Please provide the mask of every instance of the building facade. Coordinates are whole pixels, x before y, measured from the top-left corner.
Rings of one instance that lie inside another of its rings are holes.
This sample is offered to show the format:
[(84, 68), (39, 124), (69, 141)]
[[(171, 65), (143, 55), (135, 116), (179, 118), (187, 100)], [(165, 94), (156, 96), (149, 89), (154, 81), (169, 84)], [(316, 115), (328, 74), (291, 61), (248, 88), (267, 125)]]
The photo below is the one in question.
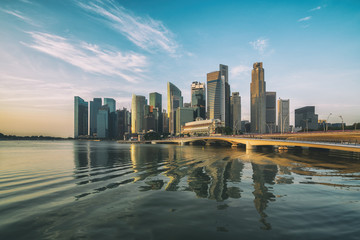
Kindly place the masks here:
[(251, 133), (266, 133), (266, 84), (264, 80), (264, 71), (262, 62), (258, 62), (253, 64), (252, 77), (252, 81), (250, 85), (251, 110)]
[(129, 111), (125, 108), (121, 109), (123, 110), (118, 110), (116, 111), (117, 115), (117, 139), (126, 140), (126, 135), (130, 133), (131, 131), (131, 116)]
[(111, 113), (116, 111), (116, 101), (112, 98), (104, 98), (104, 105), (108, 105), (109, 109), (110, 114)]
[(178, 135), (182, 133), (183, 127), (185, 124), (186, 123), (194, 121), (194, 112), (193, 108), (178, 107), (176, 111), (176, 131), (175, 135)]
[(197, 117), (201, 117), (202, 119), (206, 119), (206, 90), (205, 83), (195, 82), (194, 81), (191, 85), (191, 107), (194, 108), (196, 118)]
[(110, 108), (107, 106), (109, 105), (104, 105), (98, 110), (97, 119), (97, 138), (109, 138), (109, 118)]
[(217, 119), (212, 119), (208, 120), (198, 120), (186, 123), (185, 124), (182, 129), (182, 133), (184, 134), (197, 135), (208, 135), (215, 134), (216, 130), (216, 128), (225, 126), (223, 122), (221, 120)]
[(81, 136), (85, 136), (88, 135), (88, 103), (78, 96), (75, 96), (74, 99), (74, 138), (77, 138)]
[(230, 112), (231, 126), (229, 126), (233, 129), (233, 133), (237, 134), (237, 133), (241, 131), (241, 98), (239, 94), (239, 92), (233, 92), (230, 101), (231, 105), (230, 110), (231, 110)]
[(95, 136), (97, 132), (97, 115), (98, 111), (102, 105), (102, 99), (100, 98), (94, 98), (93, 101), (90, 101), (90, 134), (91, 136)]
[(132, 101), (131, 120), (131, 132), (134, 133), (142, 133), (144, 129), (144, 108), (147, 103), (145, 96), (142, 96), (133, 94), (132, 97)]
[(295, 109), (295, 127), (298, 128), (300, 127), (301, 129), (306, 130), (317, 130), (318, 128), (318, 116), (319, 115), (315, 114), (315, 106), (306, 106), (306, 107)]
[(290, 130), (290, 108), (289, 99), (286, 100), (282, 99), (279, 98), (278, 103), (278, 131), (282, 133), (291, 131)]
[(212, 72), (207, 74), (207, 119), (218, 119), (224, 122), (225, 126), (230, 126), (230, 86), (228, 82), (228, 66), (220, 64), (219, 71)]
[(269, 133), (274, 133), (276, 130), (276, 92), (266, 92), (266, 132)]
[(169, 127), (169, 131), (171, 135), (175, 134), (176, 130), (176, 109), (179, 107), (183, 107), (183, 98), (181, 94), (181, 92), (175, 85), (168, 81), (167, 86), (167, 96), (168, 104), (167, 109), (168, 107)]
[(156, 92), (154, 92), (149, 94), (149, 105), (154, 107), (154, 114), (157, 121), (157, 132), (163, 132), (163, 127), (162, 108), (162, 95)]

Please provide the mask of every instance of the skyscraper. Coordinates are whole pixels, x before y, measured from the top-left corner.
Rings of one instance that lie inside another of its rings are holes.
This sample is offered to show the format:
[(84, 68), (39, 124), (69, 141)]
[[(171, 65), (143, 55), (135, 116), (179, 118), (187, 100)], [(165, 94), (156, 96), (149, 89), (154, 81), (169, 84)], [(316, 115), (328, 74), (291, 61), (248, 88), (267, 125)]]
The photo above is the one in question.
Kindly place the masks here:
[(290, 128), (289, 129), (290, 116), (289, 99), (285, 100), (279, 98), (278, 103), (278, 122), (279, 132), (283, 133), (284, 132), (289, 132)]
[(125, 108), (121, 109), (123, 110), (117, 110), (117, 130), (118, 128), (117, 137), (118, 139), (125, 140), (124, 136), (125, 136), (126, 133), (130, 133), (131, 129), (130, 128), (131, 124), (130, 121), (131, 117), (130, 116), (130, 112)]
[(98, 111), (102, 105), (102, 99), (100, 98), (94, 98), (93, 101), (90, 101), (90, 135), (93, 136), (97, 133), (97, 115)]
[(149, 105), (155, 107), (153, 108), (157, 108), (157, 111), (154, 111), (154, 116), (157, 121), (157, 130), (158, 132), (162, 132), (163, 127), (162, 110), (162, 95), (156, 92), (154, 92), (149, 94)]
[(267, 133), (271, 133), (275, 132), (276, 126), (276, 92), (266, 92), (266, 131)]
[(141, 96), (133, 94), (132, 96), (132, 100), (131, 119), (131, 129), (132, 133), (142, 133), (144, 129), (144, 107), (147, 103), (146, 98), (143, 96)]
[(206, 113), (205, 109), (206, 101), (205, 83), (195, 82), (193, 82), (191, 86), (191, 107), (194, 108), (195, 113), (195, 117), (201, 117), (202, 119), (206, 119)]
[(74, 96), (74, 138), (78, 138), (80, 136), (88, 135), (88, 102), (86, 102), (81, 98), (78, 96)]
[(266, 84), (264, 80), (264, 71), (262, 62), (258, 62), (253, 64), (252, 77), (252, 81), (250, 86), (251, 104), (251, 132), (256, 133), (265, 133), (266, 131)]
[(220, 64), (219, 71), (212, 72), (207, 74), (207, 94), (208, 98), (207, 107), (207, 119), (219, 119), (225, 123), (225, 126), (230, 126), (230, 86), (228, 83), (228, 66)]
[(230, 126), (235, 134), (241, 130), (241, 98), (239, 94), (239, 92), (233, 92), (231, 97), (230, 99), (231, 105), (230, 103), (231, 108), (230, 106), (231, 113), (230, 111), (231, 122), (231, 126)]
[(117, 132), (117, 115), (115, 111), (116, 111), (116, 102), (114, 99), (110, 98), (104, 98), (104, 105), (107, 105), (109, 108), (109, 124), (108, 137), (112, 139), (116, 138)]
[(175, 134), (176, 130), (176, 109), (179, 107), (183, 107), (183, 97), (181, 96), (181, 92), (175, 85), (170, 82), (168, 82), (167, 87), (168, 112), (169, 122), (169, 128), (170, 134)]
[(104, 105), (108, 105), (110, 113), (115, 112), (116, 108), (116, 101), (114, 99), (110, 98), (104, 98)]
[(109, 138), (109, 115), (110, 107), (109, 109), (108, 105), (104, 105), (98, 110), (97, 119), (97, 137), (100, 138)]

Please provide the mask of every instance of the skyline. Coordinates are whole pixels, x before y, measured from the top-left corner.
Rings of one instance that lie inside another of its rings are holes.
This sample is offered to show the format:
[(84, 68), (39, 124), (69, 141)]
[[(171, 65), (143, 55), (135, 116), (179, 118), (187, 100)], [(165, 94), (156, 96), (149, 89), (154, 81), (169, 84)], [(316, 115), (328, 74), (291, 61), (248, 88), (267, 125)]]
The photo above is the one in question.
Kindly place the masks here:
[(167, 108), (166, 82), (170, 81), (180, 88), (185, 102), (190, 102), (191, 82), (206, 82), (206, 74), (216, 70), (220, 63), (229, 66), (229, 76), (230, 92), (240, 92), (242, 109), (242, 120), (250, 120), (250, 86), (252, 65), (256, 62), (263, 62), (267, 91), (276, 91), (278, 99), (290, 99), (290, 124), (294, 125), (294, 109), (306, 106), (315, 106), (319, 119), (325, 119), (332, 112), (329, 122), (340, 122), (340, 114), (348, 125), (360, 121), (360, 99), (356, 98), (360, 85), (360, 33), (355, 30), (360, 28), (359, 1), (304, 1), (293, 3), (282, 1), (261, 1), (257, 4), (247, 1), (225, 1), (220, 4), (216, 1), (177, 1), (173, 2), (159, 1), (122, 1), (88, 1), (50, 1), (1, 1), (0, 6), (0, 28), (3, 33), (0, 42), (0, 81), (2, 86), (0, 94), (0, 132), (5, 134), (28, 135), (44, 135), (68, 137), (73, 135), (73, 96), (81, 96), (86, 102), (98, 97), (116, 99), (118, 109), (124, 107), (130, 109), (132, 94), (147, 96), (152, 92), (162, 93), (163, 109)]

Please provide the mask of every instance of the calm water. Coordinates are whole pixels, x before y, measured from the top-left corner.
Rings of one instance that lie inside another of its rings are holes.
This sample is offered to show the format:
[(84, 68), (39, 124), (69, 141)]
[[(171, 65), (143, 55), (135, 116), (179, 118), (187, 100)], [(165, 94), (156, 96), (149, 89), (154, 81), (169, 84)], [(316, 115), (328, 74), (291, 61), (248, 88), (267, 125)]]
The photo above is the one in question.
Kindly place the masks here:
[(360, 239), (360, 155), (356, 153), (329, 151), (276, 152), (265, 149), (251, 152), (223, 147), (160, 145), (126, 145), (113, 142), (31, 141), (1, 141), (0, 146), (0, 239), (341, 239)]

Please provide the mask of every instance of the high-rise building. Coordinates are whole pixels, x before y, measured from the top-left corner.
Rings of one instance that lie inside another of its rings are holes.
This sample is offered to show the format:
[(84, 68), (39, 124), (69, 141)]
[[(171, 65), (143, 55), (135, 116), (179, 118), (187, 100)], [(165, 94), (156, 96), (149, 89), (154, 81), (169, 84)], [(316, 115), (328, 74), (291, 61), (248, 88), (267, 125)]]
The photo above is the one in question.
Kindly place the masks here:
[(110, 107), (109, 109), (108, 105), (104, 105), (98, 110), (97, 119), (97, 137), (100, 138), (109, 138), (109, 115)]
[(267, 133), (271, 133), (275, 132), (276, 128), (276, 92), (266, 92), (266, 131)]
[(97, 115), (98, 111), (102, 105), (102, 99), (100, 98), (94, 98), (93, 101), (90, 101), (90, 135), (93, 136), (97, 133)]
[(191, 84), (191, 107), (194, 108), (196, 118), (199, 117), (203, 119), (206, 119), (206, 112), (205, 108), (206, 104), (206, 98), (205, 83), (196, 82), (196, 81)]
[(231, 97), (230, 100), (231, 105), (230, 110), (231, 126), (230, 126), (235, 134), (241, 131), (241, 98), (239, 94), (239, 92), (233, 92)]
[(225, 126), (230, 126), (230, 86), (228, 82), (228, 66), (220, 64), (219, 71), (212, 72), (207, 74), (207, 119), (219, 119), (225, 123)]
[(252, 81), (250, 86), (251, 104), (251, 132), (256, 133), (266, 133), (266, 84), (264, 80), (264, 71), (262, 62), (258, 62), (253, 64), (252, 77)]
[(118, 132), (117, 133), (117, 139), (125, 140), (125, 138), (124, 138), (127, 133), (130, 133), (131, 129), (130, 130), (131, 125), (131, 121), (130, 112), (125, 108), (121, 109), (123, 110), (117, 110), (117, 128)]
[(282, 99), (279, 98), (278, 103), (278, 126), (279, 130), (278, 131), (282, 133), (291, 131), (290, 130), (290, 124), (289, 126), (290, 118), (290, 110), (289, 99), (286, 100)]
[(163, 126), (162, 132), (165, 133), (169, 133), (169, 122), (168, 113), (167, 115), (166, 110), (163, 110), (162, 116)]
[(155, 110), (154, 112), (154, 116), (157, 122), (157, 132), (163, 132), (163, 127), (162, 108), (162, 95), (156, 92), (154, 92), (149, 94), (149, 105), (152, 106), (158, 110)]
[(145, 96), (142, 96), (133, 94), (132, 96), (132, 100), (131, 119), (131, 129), (132, 133), (142, 133), (144, 129), (144, 106), (148, 104), (147, 103)]
[(317, 130), (318, 128), (318, 116), (319, 115), (315, 114), (315, 106), (306, 106), (306, 107), (295, 109), (295, 127), (300, 127), (304, 130)]
[(110, 113), (115, 112), (116, 108), (116, 101), (114, 99), (110, 98), (104, 98), (104, 105), (108, 105)]
[(192, 108), (178, 107), (176, 111), (176, 133), (174, 134), (178, 135), (182, 133), (181, 132), (183, 129), (183, 125), (184, 127), (185, 123), (192, 122), (194, 119), (194, 109)]
[(78, 96), (75, 96), (74, 99), (74, 138), (78, 138), (80, 136), (88, 135), (88, 103)]
[(169, 122), (169, 128), (170, 134), (175, 134), (176, 128), (176, 109), (179, 107), (183, 107), (183, 97), (181, 96), (181, 92), (175, 85), (170, 82), (168, 82), (167, 87), (168, 112)]

